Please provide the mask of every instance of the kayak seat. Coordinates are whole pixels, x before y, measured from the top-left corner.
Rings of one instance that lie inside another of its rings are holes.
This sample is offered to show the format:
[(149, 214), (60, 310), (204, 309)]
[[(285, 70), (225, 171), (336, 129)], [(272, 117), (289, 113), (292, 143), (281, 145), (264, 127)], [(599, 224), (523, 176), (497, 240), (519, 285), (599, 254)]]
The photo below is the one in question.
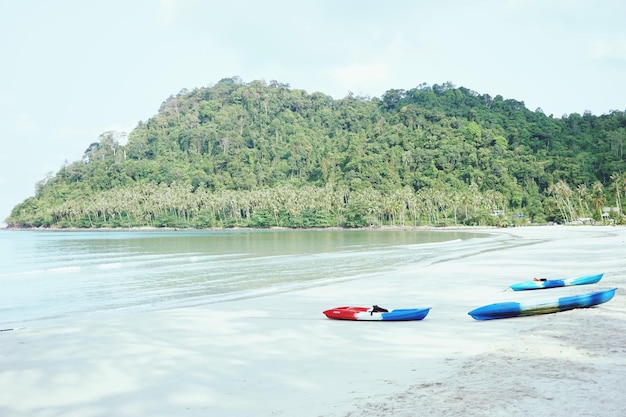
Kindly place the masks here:
[(377, 306), (379, 305), (374, 305), (371, 310), (370, 315), (373, 315), (374, 312), (388, 312), (388, 310), (384, 308)]

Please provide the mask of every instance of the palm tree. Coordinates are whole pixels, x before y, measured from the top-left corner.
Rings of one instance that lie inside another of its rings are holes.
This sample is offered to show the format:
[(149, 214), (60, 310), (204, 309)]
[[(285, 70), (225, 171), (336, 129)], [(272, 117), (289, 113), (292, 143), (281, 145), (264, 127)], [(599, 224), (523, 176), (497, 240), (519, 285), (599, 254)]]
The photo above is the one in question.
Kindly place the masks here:
[(620, 198), (622, 189), (621, 184), (624, 179), (621, 177), (623, 176), (618, 173), (614, 173), (610, 177), (615, 187), (616, 205), (617, 209), (621, 212), (621, 203)]
[(579, 207), (580, 213), (585, 215), (585, 217), (589, 217), (590, 212), (588, 202), (590, 197), (589, 192), (585, 184), (580, 184), (577, 189), (578, 193), (578, 197)]
[(571, 203), (570, 199), (573, 193), (569, 185), (562, 180), (554, 184), (549, 187), (548, 192), (553, 195), (558, 208), (565, 223), (567, 223), (573, 220), (575, 216), (574, 210)]

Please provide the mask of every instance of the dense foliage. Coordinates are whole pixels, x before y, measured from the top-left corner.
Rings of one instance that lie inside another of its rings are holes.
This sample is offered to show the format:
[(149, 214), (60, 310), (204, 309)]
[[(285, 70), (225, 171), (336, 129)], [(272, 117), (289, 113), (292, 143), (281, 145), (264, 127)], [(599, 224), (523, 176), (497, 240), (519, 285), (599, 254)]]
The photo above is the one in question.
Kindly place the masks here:
[(583, 217), (602, 220), (605, 206), (620, 208), (607, 213), (611, 221), (623, 222), (621, 198), (626, 190), (626, 115), (622, 110), (599, 116), (575, 113), (557, 118), (526, 109), (524, 102), (481, 94), (449, 83), (430, 86), (423, 84), (411, 90), (389, 90), (380, 98), (347, 97), (337, 100), (318, 92), (311, 94), (274, 81), (244, 83), (237, 77), (223, 79), (212, 87), (181, 92), (165, 101), (156, 115), (132, 130), (125, 145), (120, 145), (118, 133), (108, 131), (88, 147), (82, 160), (70, 163), (37, 184), (36, 195), (15, 207), (6, 223), (15, 227), (135, 227), (139, 226), (202, 227), (309, 227), (385, 225), (503, 225), (526, 222), (571, 222)]

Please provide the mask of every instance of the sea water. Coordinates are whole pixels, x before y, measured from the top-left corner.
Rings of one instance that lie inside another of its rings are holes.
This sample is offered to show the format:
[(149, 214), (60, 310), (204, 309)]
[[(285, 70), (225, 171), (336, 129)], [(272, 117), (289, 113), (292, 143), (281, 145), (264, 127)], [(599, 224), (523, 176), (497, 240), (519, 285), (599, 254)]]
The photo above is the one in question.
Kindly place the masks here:
[(0, 329), (22, 326), (35, 321), (67, 318), (113, 310), (158, 309), (213, 303), (228, 300), (258, 296), (344, 280), (351, 280), (470, 255), (503, 244), (501, 238), (489, 234), (463, 231), (360, 229), (356, 230), (246, 230), (226, 230), (48, 231), (0, 231)]

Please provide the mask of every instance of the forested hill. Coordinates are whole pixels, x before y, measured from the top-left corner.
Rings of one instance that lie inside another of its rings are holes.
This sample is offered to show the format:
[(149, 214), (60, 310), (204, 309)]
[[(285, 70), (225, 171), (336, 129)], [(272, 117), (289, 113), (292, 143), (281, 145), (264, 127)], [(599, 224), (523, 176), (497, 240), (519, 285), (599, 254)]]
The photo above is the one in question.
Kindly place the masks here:
[[(166, 100), (153, 118), (139, 123), (122, 146), (117, 133), (108, 131), (87, 148), (82, 160), (64, 165), (57, 174), (38, 182), (36, 195), (16, 206), (6, 221), (9, 227), (131, 227), (143, 226), (200, 227), (310, 227), (384, 225), (502, 225), (517, 222), (568, 222), (583, 217), (601, 220), (604, 206), (620, 207), (626, 184), (626, 114), (622, 110), (599, 116), (575, 113), (558, 118), (527, 109), (523, 102), (486, 95), (448, 83), (430, 86), (423, 84), (409, 90), (388, 90), (380, 99), (349, 96), (338, 100), (319, 92), (310, 94), (275, 81), (245, 82), (234, 76), (207, 88), (184, 90)], [(610, 220), (622, 222), (624, 217), (612, 210)]]

